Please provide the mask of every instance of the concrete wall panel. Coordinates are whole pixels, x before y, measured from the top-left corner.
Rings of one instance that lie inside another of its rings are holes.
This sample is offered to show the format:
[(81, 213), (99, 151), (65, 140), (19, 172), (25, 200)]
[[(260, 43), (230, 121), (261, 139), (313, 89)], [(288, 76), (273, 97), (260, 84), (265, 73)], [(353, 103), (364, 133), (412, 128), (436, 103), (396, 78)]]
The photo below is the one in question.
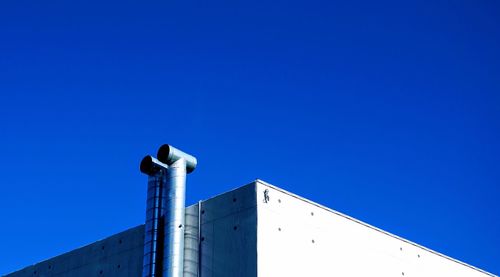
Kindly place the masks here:
[(48, 260), (27, 267), (19, 271), (10, 274), (5, 276), (12, 277), (41, 277), (56, 276), (60, 277), (67, 276), (77, 277), (100, 276), (139, 276), (142, 271), (143, 241), (144, 227), (141, 225), (110, 237)]
[(259, 181), (256, 188), (258, 209), (258, 277), (292, 276), (341, 276), (346, 277), (353, 276), (375, 276), (386, 277), (417, 276), (421, 277), (436, 276), (458, 276), (471, 277), (494, 276), (488, 273), (386, 232), (337, 212), (265, 183)]
[(202, 202), (201, 215), (202, 220), (201, 231), (201, 276), (206, 277), (257, 277), (257, 214), (255, 196), (255, 185), (251, 184), (232, 191), (228, 192), (206, 201)]

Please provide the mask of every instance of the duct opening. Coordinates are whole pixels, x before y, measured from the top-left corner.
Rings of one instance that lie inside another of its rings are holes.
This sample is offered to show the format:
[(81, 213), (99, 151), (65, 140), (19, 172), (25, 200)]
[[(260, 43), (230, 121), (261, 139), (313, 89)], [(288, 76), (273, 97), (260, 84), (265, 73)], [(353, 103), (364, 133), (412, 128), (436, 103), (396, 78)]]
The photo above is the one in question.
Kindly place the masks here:
[(186, 169), (187, 173), (191, 173), (196, 167), (197, 163), (197, 159), (194, 157), (190, 155), (167, 144), (163, 144), (159, 149), (157, 153), (157, 156), (158, 160), (168, 165), (170, 165), (180, 159), (185, 159), (186, 163)]
[(140, 164), (140, 171), (145, 174), (150, 176), (153, 175), (157, 174), (160, 170), (169, 168), (166, 164), (164, 164), (157, 159), (149, 155), (143, 158)]

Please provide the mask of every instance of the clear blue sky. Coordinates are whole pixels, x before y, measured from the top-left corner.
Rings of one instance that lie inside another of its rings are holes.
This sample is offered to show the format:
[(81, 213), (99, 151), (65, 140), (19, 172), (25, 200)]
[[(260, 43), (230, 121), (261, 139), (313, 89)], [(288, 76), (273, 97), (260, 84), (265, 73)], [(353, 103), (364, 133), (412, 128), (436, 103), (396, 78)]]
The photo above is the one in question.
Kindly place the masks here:
[(462, 1), (282, 1), (173, 0), (153, 1), (17, 1), (1, 1), (0, 11), (0, 275), (141, 224), (145, 216), (146, 179), (137, 168), (143, 155), (154, 154), (161, 143), (170, 143), (199, 157), (199, 166), (188, 180), (188, 203), (204, 199), (259, 178), (415, 242), (494, 273), (500, 274), (500, 3), (494, 0)]

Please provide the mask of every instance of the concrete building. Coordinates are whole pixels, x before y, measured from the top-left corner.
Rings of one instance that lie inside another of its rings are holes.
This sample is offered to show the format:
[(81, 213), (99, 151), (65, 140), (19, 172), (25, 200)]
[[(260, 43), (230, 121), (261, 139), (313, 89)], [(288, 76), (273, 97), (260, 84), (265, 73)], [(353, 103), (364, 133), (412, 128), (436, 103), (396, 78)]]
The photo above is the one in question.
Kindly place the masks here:
[[(330, 276), (379, 276), (383, 277), (418, 276), (496, 276), (411, 242), (261, 181), (257, 181), (186, 208), (185, 219), (184, 277), (235, 277)], [(63, 277), (98, 276), (141, 276), (144, 251), (144, 224), (70, 252), (25, 268), (6, 276), (12, 277), (53, 276)]]

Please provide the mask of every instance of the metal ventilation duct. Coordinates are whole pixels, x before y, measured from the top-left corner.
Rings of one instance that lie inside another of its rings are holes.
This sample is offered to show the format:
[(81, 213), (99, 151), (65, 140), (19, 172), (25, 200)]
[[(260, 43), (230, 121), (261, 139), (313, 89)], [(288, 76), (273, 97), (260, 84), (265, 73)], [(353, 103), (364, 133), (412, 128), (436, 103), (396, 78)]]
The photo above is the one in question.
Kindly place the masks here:
[(148, 175), (148, 194), (146, 218), (143, 277), (182, 277), (184, 265), (185, 195), (186, 175), (194, 170), (197, 164), (196, 158), (169, 145), (165, 144), (158, 149), (158, 160), (148, 155), (142, 160), (140, 168), (142, 172)]
[(164, 187), (164, 176), (168, 166), (160, 162), (156, 159), (150, 156), (146, 156), (142, 161), (140, 165), (140, 171), (148, 175), (147, 201), (146, 210), (145, 235), (144, 242), (143, 272), (142, 276), (146, 277), (157, 277), (161, 276), (162, 269), (163, 249), (164, 213), (165, 213), (163, 205), (164, 205), (165, 194)]
[(186, 169), (187, 173), (191, 173), (195, 169), (197, 164), (197, 160), (195, 157), (175, 148), (170, 145), (166, 144), (163, 144), (159, 149), (157, 153), (157, 156), (160, 161), (166, 164), (170, 165), (174, 163), (174, 162), (178, 160), (183, 159), (186, 161)]

